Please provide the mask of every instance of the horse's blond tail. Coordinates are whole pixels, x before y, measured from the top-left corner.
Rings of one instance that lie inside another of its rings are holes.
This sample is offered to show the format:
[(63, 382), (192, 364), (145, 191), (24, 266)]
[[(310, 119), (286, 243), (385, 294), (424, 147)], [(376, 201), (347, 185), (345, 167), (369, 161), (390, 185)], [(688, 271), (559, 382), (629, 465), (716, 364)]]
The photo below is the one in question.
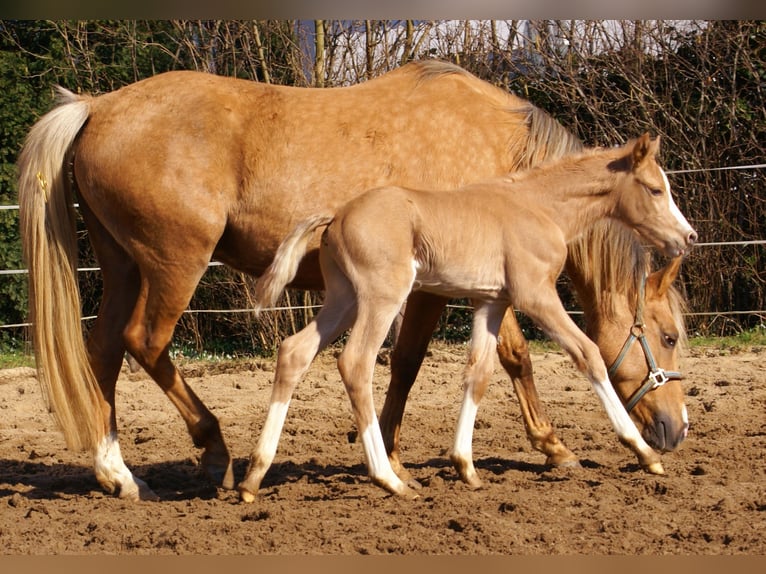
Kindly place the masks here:
[(263, 309), (274, 305), (287, 284), (293, 280), (297, 272), (299, 265), (307, 250), (308, 243), (314, 231), (318, 228), (329, 224), (334, 216), (324, 215), (315, 215), (298, 224), (283, 241), (279, 247), (271, 264), (258, 280), (255, 289), (255, 295), (256, 299), (255, 310), (257, 314)]
[(21, 237), (24, 256), (29, 272), (29, 308), (38, 378), (46, 404), (63, 432), (68, 447), (77, 450), (93, 450), (105, 433), (100, 403), (102, 396), (97, 382), (89, 364), (81, 324), (81, 306), (76, 272), (77, 252), (73, 199), (67, 167), (71, 145), (90, 114), (89, 97), (79, 97), (61, 88), (60, 97), (62, 104), (43, 116), (30, 130), (18, 160), (19, 177), (18, 186)]

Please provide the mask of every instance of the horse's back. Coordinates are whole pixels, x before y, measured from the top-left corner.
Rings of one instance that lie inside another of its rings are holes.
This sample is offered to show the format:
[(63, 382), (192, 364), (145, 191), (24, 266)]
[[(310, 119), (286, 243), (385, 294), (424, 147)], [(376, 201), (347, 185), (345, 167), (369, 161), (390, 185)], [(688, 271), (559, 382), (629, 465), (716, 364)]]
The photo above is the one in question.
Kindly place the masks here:
[[(390, 183), (428, 189), (447, 189), (513, 169), (527, 142), (529, 104), (453, 66), (437, 63), (412, 64), (367, 82), (348, 87), (319, 89), (278, 86), (190, 71), (167, 72), (92, 99), (92, 114), (80, 137), (75, 156), (75, 173), (83, 200), (122, 245), (148, 243), (154, 251), (173, 253), (182, 248), (177, 237), (191, 237), (186, 250), (217, 258), (244, 271), (259, 273), (267, 266), (281, 240), (297, 222), (311, 214), (334, 209), (365, 190)], [(317, 284), (315, 271), (307, 283)], [(157, 229), (151, 238), (144, 230)]]

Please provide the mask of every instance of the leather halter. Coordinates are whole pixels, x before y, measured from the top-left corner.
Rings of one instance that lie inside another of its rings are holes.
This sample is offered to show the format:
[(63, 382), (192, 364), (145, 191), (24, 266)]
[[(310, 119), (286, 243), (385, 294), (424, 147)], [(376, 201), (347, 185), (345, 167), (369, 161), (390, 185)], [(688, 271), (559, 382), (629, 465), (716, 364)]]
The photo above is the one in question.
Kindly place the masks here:
[(628, 337), (616, 359), (608, 370), (610, 380), (623, 361), (633, 342), (638, 340), (644, 353), (649, 371), (641, 386), (632, 396), (625, 406), (627, 412), (630, 412), (646, 393), (662, 386), (672, 379), (678, 380), (682, 379), (682, 373), (675, 371), (666, 371), (657, 365), (655, 361), (644, 332), (643, 312), (645, 293), (646, 274), (639, 285), (639, 293), (637, 299), (637, 305), (634, 323), (631, 328)]

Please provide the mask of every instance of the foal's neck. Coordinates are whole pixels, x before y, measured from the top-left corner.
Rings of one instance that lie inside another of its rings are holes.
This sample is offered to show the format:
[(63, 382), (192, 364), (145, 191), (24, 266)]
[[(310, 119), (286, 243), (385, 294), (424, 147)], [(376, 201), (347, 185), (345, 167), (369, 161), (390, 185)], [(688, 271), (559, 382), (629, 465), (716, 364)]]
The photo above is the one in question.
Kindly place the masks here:
[(615, 215), (618, 199), (615, 190), (619, 180), (619, 173), (609, 169), (608, 164), (615, 158), (604, 152), (597, 152), (592, 155), (587, 155), (577, 158), (573, 161), (559, 163), (533, 170), (519, 180), (520, 193), (524, 195), (528, 204), (536, 204), (561, 228), (568, 241), (576, 237), (601, 219)]

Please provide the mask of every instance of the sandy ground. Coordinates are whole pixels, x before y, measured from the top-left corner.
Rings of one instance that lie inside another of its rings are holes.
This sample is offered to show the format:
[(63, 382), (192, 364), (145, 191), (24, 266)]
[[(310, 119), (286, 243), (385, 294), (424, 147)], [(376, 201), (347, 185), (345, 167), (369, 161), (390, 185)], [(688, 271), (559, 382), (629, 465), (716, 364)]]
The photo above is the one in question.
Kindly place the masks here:
[[(582, 468), (549, 470), (527, 441), (511, 385), (499, 368), (480, 410), (474, 437), (475, 461), (486, 487), (473, 492), (458, 480), (447, 458), (461, 397), (460, 378), (465, 348), (436, 346), (427, 359), (408, 405), (403, 434), (403, 460), (423, 486), (420, 500), (406, 501), (388, 495), (368, 481), (349, 406), (330, 351), (320, 356), (297, 389), (274, 464), (255, 503), (241, 504), (235, 491), (216, 489), (199, 476), (196, 451), (176, 410), (145, 374), (123, 371), (118, 388), (118, 415), (125, 462), (163, 498), (160, 502), (129, 503), (102, 492), (94, 477), (88, 455), (68, 451), (44, 408), (32, 369), (0, 370), (0, 552), (4, 554), (363, 554), (652, 554), (766, 554), (766, 351), (756, 348), (735, 352), (706, 349), (690, 350), (682, 362), (692, 431), (679, 451), (662, 456), (667, 476), (651, 476), (638, 469), (632, 454), (619, 444), (594, 393), (563, 355), (553, 352), (533, 355), (539, 391), (563, 441), (581, 458)], [(189, 363), (182, 367), (188, 381), (220, 420), (240, 479), (265, 414), (274, 362), (254, 360), (246, 363)], [(379, 366), (375, 381), (376, 400), (379, 408), (388, 378), (388, 367)]]

